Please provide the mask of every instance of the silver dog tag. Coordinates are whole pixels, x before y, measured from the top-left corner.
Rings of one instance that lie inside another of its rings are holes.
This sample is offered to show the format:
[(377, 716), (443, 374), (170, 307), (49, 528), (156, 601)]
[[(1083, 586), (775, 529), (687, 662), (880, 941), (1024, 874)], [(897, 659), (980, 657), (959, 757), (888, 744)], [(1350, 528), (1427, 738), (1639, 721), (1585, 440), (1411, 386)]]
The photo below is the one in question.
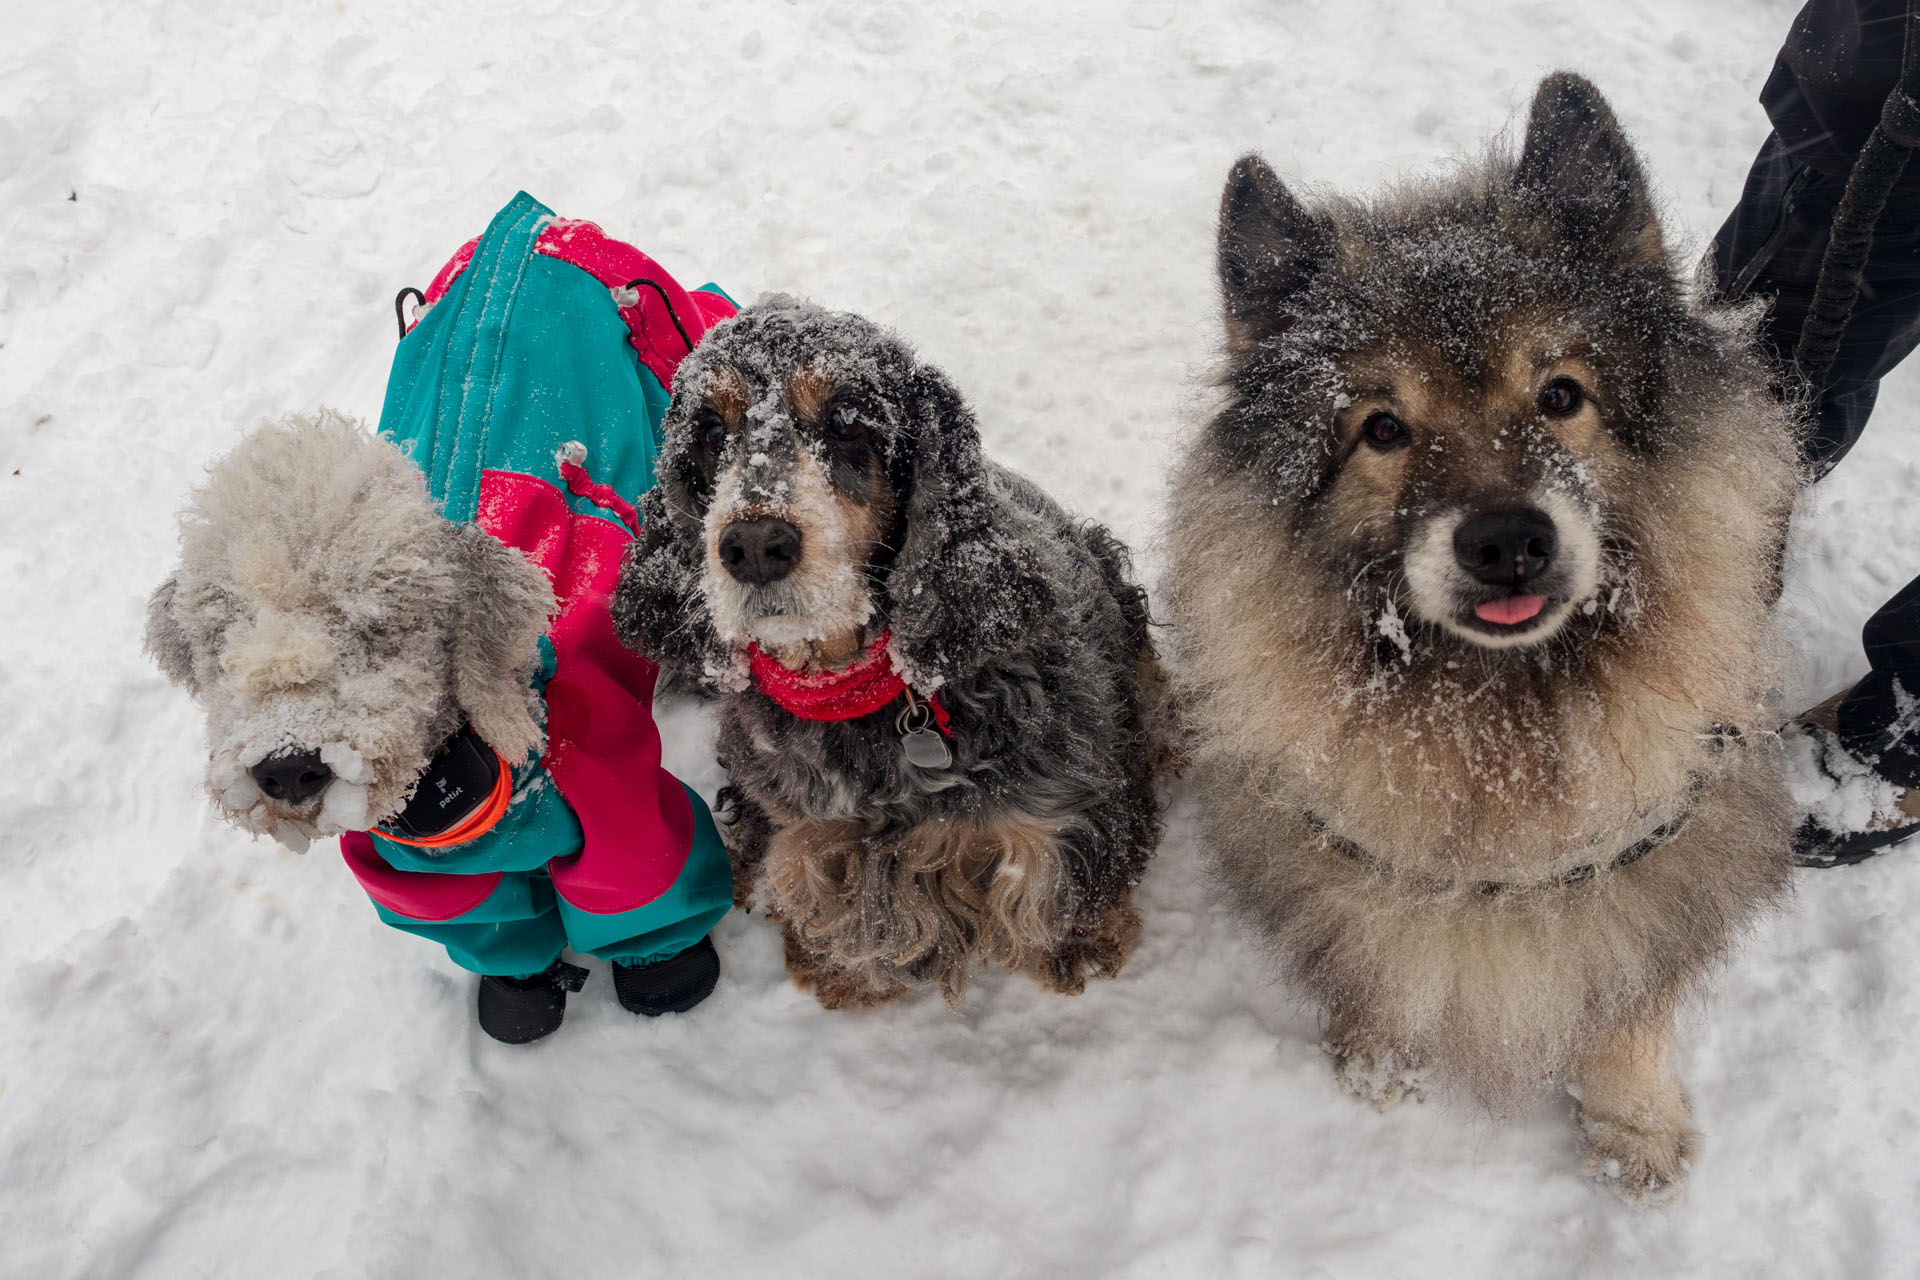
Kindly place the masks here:
[(950, 765), (952, 760), (951, 752), (944, 739), (935, 731), (927, 729), (915, 729), (903, 735), (901, 740), (906, 759), (917, 767), (931, 769), (944, 768)]
[(896, 725), (901, 734), (903, 753), (908, 762), (922, 769), (935, 769), (948, 767), (952, 761), (951, 751), (944, 738), (932, 726), (935, 718), (930, 707), (916, 699), (910, 690), (907, 694), (908, 705), (901, 713)]

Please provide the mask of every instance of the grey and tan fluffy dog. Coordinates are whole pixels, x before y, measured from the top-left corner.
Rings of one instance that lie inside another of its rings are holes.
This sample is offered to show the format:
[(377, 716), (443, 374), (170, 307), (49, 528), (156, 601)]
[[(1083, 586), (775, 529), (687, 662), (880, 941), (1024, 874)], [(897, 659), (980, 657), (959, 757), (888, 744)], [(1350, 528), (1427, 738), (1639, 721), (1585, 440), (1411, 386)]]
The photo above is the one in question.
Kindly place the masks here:
[[(716, 328), (678, 369), (641, 539), (630, 549), (613, 612), (624, 641), (649, 658), (722, 693), (720, 749), (742, 806), (731, 837), (741, 898), (756, 900), (783, 926), (791, 975), (828, 1007), (875, 1004), (924, 983), (958, 1002), (977, 963), (990, 958), (1066, 994), (1118, 971), (1140, 927), (1129, 897), (1160, 831), (1149, 763), (1154, 662), (1143, 592), (1131, 582), (1124, 549), (1100, 526), (1076, 522), (1030, 483), (983, 459), (973, 415), (948, 380), (890, 333), (863, 319), (776, 295)], [(947, 764), (916, 764), (903, 753), (900, 699), (858, 719), (803, 719), (769, 697), (749, 671), (750, 645), (793, 672), (842, 671), (890, 635), (886, 659), (916, 696), (936, 699), (950, 719)]]
[(531, 679), (555, 597), (542, 573), (518, 553), (476, 526), (447, 521), (427, 493), (421, 474), (396, 445), (325, 409), (257, 429), (213, 466), (182, 517), (180, 564), (149, 601), (146, 646), (166, 674), (191, 692), (206, 712), (209, 739), (208, 792), (224, 817), (301, 850), (314, 838), (367, 828), (398, 813), (440, 745), (466, 721), (504, 758), (519, 761), (544, 745), (541, 710)]
[(1768, 693), (1776, 671), (1771, 574), (1797, 484), (1791, 414), (1771, 397), (1744, 317), (1708, 305), (1677, 280), (1638, 161), (1598, 91), (1566, 73), (1539, 86), (1521, 153), (1372, 200), (1301, 203), (1255, 155), (1232, 170), (1218, 226), (1227, 333), (1224, 402), (1177, 473), (1171, 511), (1172, 574), (1204, 827), (1218, 881), (1331, 1021), (1327, 1044), (1348, 1090), (1380, 1106), (1419, 1089), (1430, 1066), (1499, 1112), (1562, 1080), (1579, 1098), (1590, 1171), (1637, 1199), (1677, 1185), (1697, 1142), (1671, 1056), (1675, 1005), (1788, 883), (1788, 812)]

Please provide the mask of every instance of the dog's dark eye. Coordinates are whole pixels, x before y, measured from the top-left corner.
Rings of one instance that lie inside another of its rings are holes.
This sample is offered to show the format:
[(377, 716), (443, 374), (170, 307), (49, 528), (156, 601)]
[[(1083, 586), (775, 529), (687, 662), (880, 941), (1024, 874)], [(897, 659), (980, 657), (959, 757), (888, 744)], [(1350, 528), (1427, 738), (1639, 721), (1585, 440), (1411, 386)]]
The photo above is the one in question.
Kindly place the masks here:
[(829, 437), (838, 441), (850, 441), (859, 437), (864, 430), (862, 418), (857, 408), (849, 405), (838, 405), (829, 412), (825, 430)]
[(1390, 413), (1376, 412), (1368, 417), (1362, 425), (1361, 434), (1366, 443), (1377, 450), (1385, 451), (1397, 448), (1409, 442), (1409, 434), (1405, 425)]
[(1584, 392), (1580, 384), (1571, 378), (1561, 377), (1549, 382), (1539, 395), (1539, 409), (1545, 416), (1564, 417), (1576, 411), (1585, 399)]
[(696, 439), (703, 450), (712, 457), (718, 457), (725, 447), (727, 436), (726, 425), (721, 418), (710, 410), (703, 410), (695, 417), (693, 425)]

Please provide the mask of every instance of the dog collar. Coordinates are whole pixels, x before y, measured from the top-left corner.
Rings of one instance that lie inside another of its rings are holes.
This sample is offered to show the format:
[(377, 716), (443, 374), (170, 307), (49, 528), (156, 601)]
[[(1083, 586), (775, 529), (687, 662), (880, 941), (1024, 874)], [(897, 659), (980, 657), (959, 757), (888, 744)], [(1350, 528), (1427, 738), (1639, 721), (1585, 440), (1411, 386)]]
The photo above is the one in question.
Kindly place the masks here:
[(1605, 862), (1583, 864), (1548, 880), (1523, 882), (1481, 880), (1464, 882), (1424, 874), (1412, 875), (1397, 872), (1391, 863), (1370, 853), (1356, 843), (1333, 832), (1323, 818), (1309, 810), (1304, 816), (1327, 848), (1380, 873), (1399, 875), (1438, 895), (1462, 887), (1477, 896), (1484, 897), (1531, 893), (1574, 886), (1640, 861), (1674, 839), (1683, 830), (1697, 808), (1706, 780), (1697, 773), (1691, 775), (1679, 812)]
[(818, 673), (795, 671), (763, 652), (756, 643), (748, 646), (753, 676), (763, 693), (783, 709), (800, 718), (815, 721), (844, 721), (871, 715), (906, 694), (910, 703), (909, 714), (916, 704), (930, 709), (941, 736), (951, 737), (948, 714), (933, 695), (918, 700), (893, 665), (889, 651), (891, 630), (883, 630), (852, 663), (837, 671)]
[(409, 802), (387, 825), (374, 827), (374, 833), (400, 844), (423, 849), (440, 849), (469, 842), (492, 830), (507, 810), (513, 786), (510, 765), (467, 725), (440, 749), (423, 773)]

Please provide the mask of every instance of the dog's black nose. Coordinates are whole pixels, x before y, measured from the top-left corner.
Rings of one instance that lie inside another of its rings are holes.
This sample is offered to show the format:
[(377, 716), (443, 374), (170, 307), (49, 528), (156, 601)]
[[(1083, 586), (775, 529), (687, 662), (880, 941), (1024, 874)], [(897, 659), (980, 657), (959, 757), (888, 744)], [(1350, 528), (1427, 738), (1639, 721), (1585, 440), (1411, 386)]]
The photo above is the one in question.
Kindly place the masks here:
[(1491, 585), (1514, 586), (1539, 577), (1551, 564), (1556, 548), (1556, 530), (1552, 519), (1543, 512), (1531, 508), (1483, 514), (1460, 524), (1452, 538), (1458, 565), (1477, 580)]
[(802, 551), (801, 531), (788, 522), (777, 518), (762, 517), (732, 522), (724, 529), (718, 541), (718, 551), (724, 567), (737, 580), (750, 585), (763, 585), (777, 581), (788, 575), (799, 562)]
[(303, 803), (323, 791), (333, 777), (332, 769), (322, 762), (318, 753), (310, 750), (282, 754), (270, 757), (252, 766), (249, 772), (264, 795), (274, 800), (289, 804)]

